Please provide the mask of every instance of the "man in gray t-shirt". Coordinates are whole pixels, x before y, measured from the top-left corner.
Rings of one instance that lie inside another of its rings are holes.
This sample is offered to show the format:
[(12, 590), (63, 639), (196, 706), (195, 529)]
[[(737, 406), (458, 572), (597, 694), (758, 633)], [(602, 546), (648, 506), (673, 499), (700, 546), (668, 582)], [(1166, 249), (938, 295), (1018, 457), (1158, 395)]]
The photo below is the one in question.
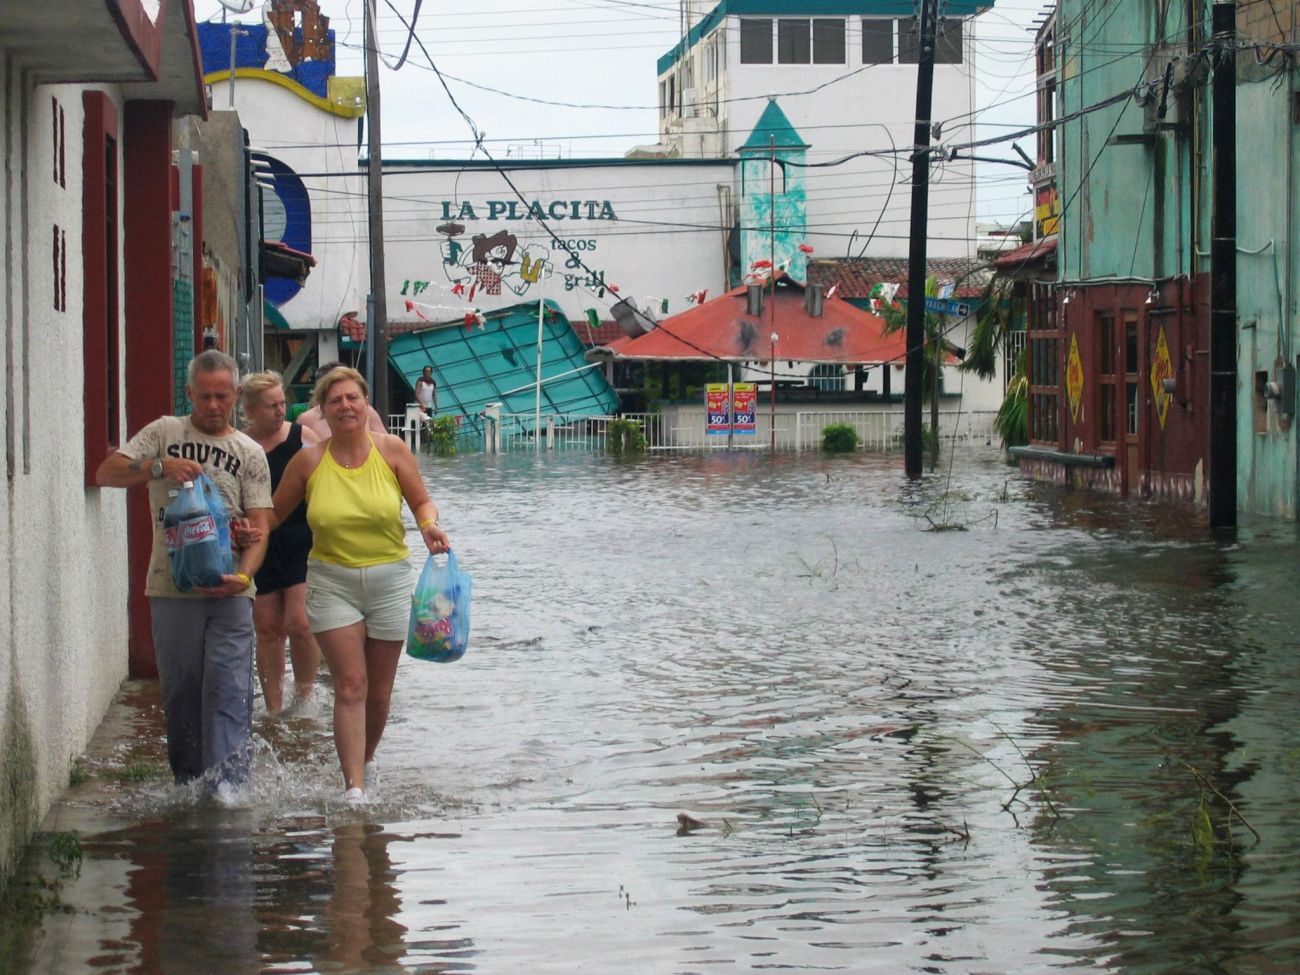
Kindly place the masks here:
[[(208, 349), (190, 362), (186, 392), (195, 410), (189, 417), (162, 417), (150, 423), (99, 465), (95, 482), (104, 487), (131, 487), (147, 483), (154, 520), (152, 552), (145, 592), (150, 599), (153, 635), (165, 710), (170, 764), (177, 784), (203, 778), (222, 800), (234, 800), (235, 790), (247, 780), (252, 758), (253, 577), (264, 557), (272, 507), (269, 468), (258, 443), (233, 428), (230, 421), (239, 392), (237, 363), (223, 352)], [(161, 519), (172, 489), (205, 473), (215, 482), (231, 516), (248, 520), (252, 542), (238, 552), (236, 572), (222, 576), (221, 585), (180, 593), (172, 581)]]

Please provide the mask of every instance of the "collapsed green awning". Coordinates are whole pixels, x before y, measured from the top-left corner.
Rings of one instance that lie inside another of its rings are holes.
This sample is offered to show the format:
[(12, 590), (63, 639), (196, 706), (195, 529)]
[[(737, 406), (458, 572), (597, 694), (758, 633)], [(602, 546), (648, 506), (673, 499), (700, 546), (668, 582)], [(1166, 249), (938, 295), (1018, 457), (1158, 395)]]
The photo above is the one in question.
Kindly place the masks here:
[[(467, 328), (459, 322), (391, 336), (388, 343), (389, 362), (412, 390), (425, 365), (433, 365), (439, 412), (476, 416), (490, 403), (502, 403), (502, 413), (517, 413), (532, 416), (535, 406), (538, 324), (538, 305), (530, 302), (487, 313), (484, 324)], [(541, 413), (568, 416), (611, 415), (617, 407), (617, 395), (605, 379), (600, 366), (585, 362), (583, 345), (560, 308), (548, 301), (543, 317)]]

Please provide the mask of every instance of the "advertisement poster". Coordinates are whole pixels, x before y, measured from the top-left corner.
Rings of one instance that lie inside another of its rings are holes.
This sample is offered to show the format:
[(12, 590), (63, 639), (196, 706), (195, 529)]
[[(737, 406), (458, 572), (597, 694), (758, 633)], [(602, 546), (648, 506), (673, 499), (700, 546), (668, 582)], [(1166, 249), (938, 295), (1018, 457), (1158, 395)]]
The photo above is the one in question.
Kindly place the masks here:
[(730, 424), (728, 385), (712, 383), (706, 385), (707, 434), (711, 436), (716, 435), (725, 435), (729, 432)]
[(732, 409), (733, 423), (733, 432), (737, 435), (756, 435), (756, 410), (757, 398), (756, 385), (751, 383), (739, 383), (733, 385)]

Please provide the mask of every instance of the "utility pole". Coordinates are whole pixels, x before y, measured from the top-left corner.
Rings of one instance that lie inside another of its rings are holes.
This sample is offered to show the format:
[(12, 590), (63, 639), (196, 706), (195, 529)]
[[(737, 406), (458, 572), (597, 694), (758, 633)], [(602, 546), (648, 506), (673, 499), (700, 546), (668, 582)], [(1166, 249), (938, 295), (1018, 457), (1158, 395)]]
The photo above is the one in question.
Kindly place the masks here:
[(918, 67), (913, 154), (906, 343), (904, 413), (905, 470), (908, 477), (919, 478), (923, 472), (923, 446), (921, 424), (925, 330), (925, 290), (928, 220), (928, 182), (934, 59), (938, 0), (921, 0), (918, 30)]
[(775, 359), (778, 334), (775, 329), (776, 273), (775, 246), (775, 173), (776, 167), (774, 135), (769, 135), (769, 275), (770, 297), (767, 303), (771, 346), (770, 355), (770, 449), (775, 455), (776, 433), (776, 412), (777, 390), (775, 375)]
[(388, 390), (387, 336), (385, 330), (387, 320), (383, 225), (381, 113), (377, 42), (377, 0), (365, 0), (366, 8), (365, 28), (367, 123), (367, 171), (370, 257), (370, 356), (373, 373), (372, 404), (387, 425), (389, 405)]
[(1209, 515), (1211, 528), (1235, 528), (1237, 523), (1237, 441), (1236, 214), (1236, 114), (1235, 27), (1236, 5), (1230, 0), (1212, 4), (1213, 62), (1212, 104), (1213, 208), (1210, 271), (1210, 428)]

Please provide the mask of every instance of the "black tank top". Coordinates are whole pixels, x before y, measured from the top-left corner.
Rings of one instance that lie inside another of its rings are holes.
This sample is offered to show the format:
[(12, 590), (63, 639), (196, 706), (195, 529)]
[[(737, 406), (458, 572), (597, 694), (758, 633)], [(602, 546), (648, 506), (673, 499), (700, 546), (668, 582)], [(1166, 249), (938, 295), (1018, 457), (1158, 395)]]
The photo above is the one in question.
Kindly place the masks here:
[[(289, 462), (303, 446), (302, 437), (302, 428), (294, 422), (286, 439), (266, 454), (270, 471), (272, 491), (277, 488)], [(302, 501), (274, 533), (286, 539), (303, 535), (310, 541), (310, 531), (306, 518), (306, 502)]]

